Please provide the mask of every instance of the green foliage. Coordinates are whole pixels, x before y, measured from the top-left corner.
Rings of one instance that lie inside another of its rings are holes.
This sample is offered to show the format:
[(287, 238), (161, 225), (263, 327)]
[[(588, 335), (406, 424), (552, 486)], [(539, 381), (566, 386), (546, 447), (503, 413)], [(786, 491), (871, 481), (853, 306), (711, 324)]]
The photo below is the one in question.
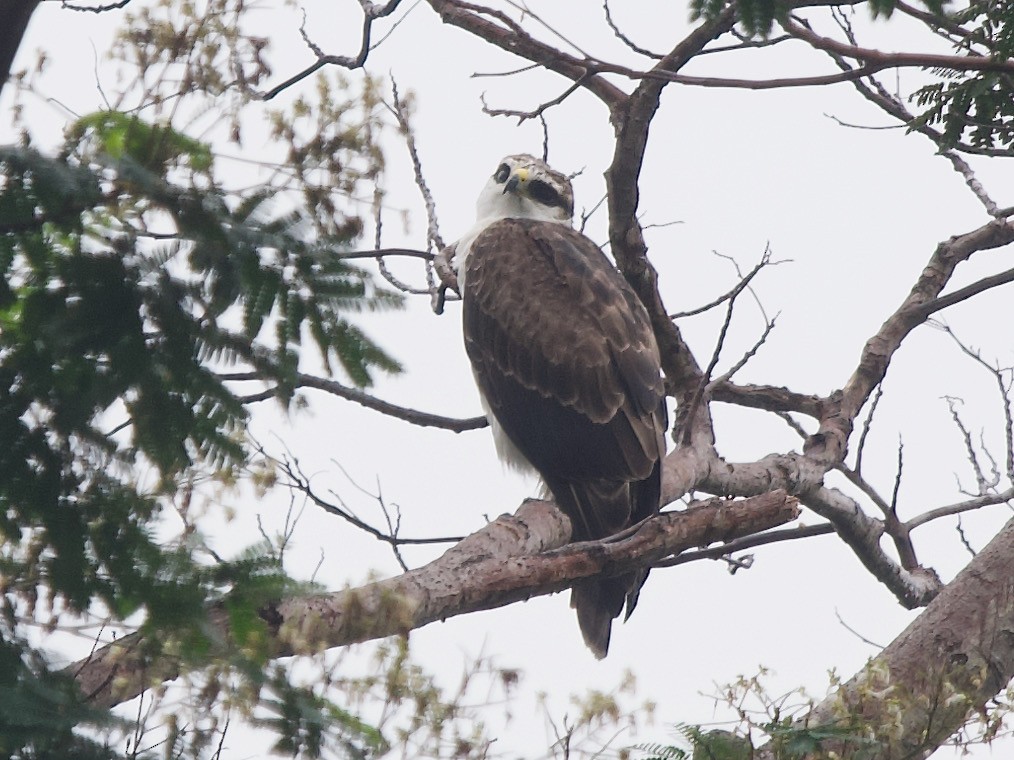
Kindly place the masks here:
[(691, 752), (673, 745), (649, 744), (641, 745), (635, 748), (644, 755), (640, 760), (749, 760), (753, 751), (753, 747), (749, 739), (732, 732), (720, 730), (703, 731), (700, 727), (680, 723), (674, 726), (674, 731), (679, 734), (685, 745), (692, 748)]
[[(1009, 151), (1014, 147), (1014, 91), (1009, 74), (1001, 72), (962, 72), (938, 69), (937, 74), (943, 80), (926, 85), (915, 92), (913, 98), (922, 111), (911, 126), (931, 125), (940, 127), (942, 134), (941, 148), (960, 146), (964, 148)], [(954, 46), (959, 53), (1008, 60), (1014, 55), (1014, 6), (1007, 0), (999, 2), (974, 2), (945, 18), (950, 27), (960, 27), (962, 32)]]
[(788, 720), (766, 724), (763, 729), (771, 738), (772, 745), (779, 760), (794, 760), (805, 757), (819, 751), (828, 742), (833, 742), (835, 746), (849, 747), (848, 757), (863, 760), (874, 757), (883, 750), (883, 743), (875, 739), (863, 735), (863, 728), (858, 725), (830, 725), (811, 727), (795, 724)]
[[(222, 655), (220, 643), (209, 640), (202, 624), (211, 604), (225, 609), (242, 659), (230, 666), (259, 677), (268, 657), (266, 627), (256, 612), (266, 600), (299, 591), (264, 551), (208, 567), (195, 559), (194, 544), (162, 545), (155, 537), (163, 493), (174, 493), (196, 467), (227, 473), (247, 461), (246, 407), (222, 372), (233, 366), (271, 385), (281, 401), (291, 400), (299, 357), (307, 341), (318, 350), (328, 368), (338, 365), (356, 385), (369, 385), (376, 370), (395, 372), (400, 367), (346, 315), (399, 305), (399, 297), (374, 286), (368, 274), (340, 259), (359, 227), (353, 224), (317, 230), (298, 209), (271, 213), (281, 203), (269, 189), (240, 197), (217, 186), (210, 148), (164, 125), (153, 125), (122, 113), (104, 112), (79, 119), (59, 156), (47, 156), (27, 146), (0, 147), (0, 441), (0, 572), (4, 589), (30, 615), (42, 598), (50, 608), (83, 614), (99, 602), (119, 620), (142, 612), (142, 631), (160, 644), (171, 641), (196, 667)], [(30, 721), (20, 729), (13, 717), (34, 704), (53, 741), (71, 742), (70, 726), (97, 717), (89, 711), (74, 712), (73, 685), (49, 678), (42, 658), (29, 667), (13, 633), (0, 641), (7, 664), (0, 671), (0, 711), (5, 737), (36, 736), (42, 725)], [(294, 697), (275, 683), (280, 705), (312, 728), (299, 745), (311, 752), (315, 733), (342, 717), (335, 705)]]
[[(347, 310), (396, 303), (388, 294), (371, 292), (367, 277), (334, 256), (335, 240), (302, 240), (293, 214), (284, 220), (256, 218), (262, 200), (231, 212), (220, 192), (177, 186), (147, 169), (128, 151), (116, 162), (86, 165), (70, 159), (85, 152), (81, 134), (65, 158), (48, 158), (28, 148), (0, 148), (0, 330), (0, 428), (7, 443), (0, 455), (0, 532), (11, 541), (32, 530), (29, 553), (39, 559), (34, 576), (80, 611), (97, 595), (112, 608), (125, 610), (146, 593), (159, 571), (160, 552), (144, 533), (157, 507), (153, 499), (116, 475), (144, 459), (154, 464), (164, 489), (198, 459), (219, 467), (241, 462), (246, 454), (239, 436), (247, 415), (242, 403), (214, 369), (246, 360), (290, 397), (303, 323), (323, 354), (336, 356), (355, 382), (368, 383), (373, 366), (396, 371), (397, 364), (340, 315)], [(142, 239), (141, 216), (161, 210), (178, 228), (170, 245), (158, 247)], [(278, 309), (278, 340), (272, 348), (257, 341), (266, 318)], [(111, 141), (151, 155), (143, 143), (114, 137), (111, 120), (103, 122), (103, 146)], [(225, 327), (231, 308), (241, 305), (244, 312), (238, 332)], [(132, 121), (119, 121), (121, 132), (132, 129)]]
[(115, 720), (105, 711), (96, 709), (82, 703), (75, 685), (68, 676), (50, 671), (44, 658), (15, 634), (12, 625), (13, 612), (9, 606), (4, 610), (0, 627), (0, 714), (0, 757), (16, 756), (25, 760), (62, 757), (80, 758), (84, 760), (106, 760), (117, 755), (101, 744), (75, 733), (74, 729), (80, 726), (99, 728), (110, 725)]
[(205, 172), (212, 168), (212, 154), (209, 146), (167, 127), (147, 124), (138, 117), (115, 111), (101, 111), (81, 118), (71, 128), (69, 135), (72, 142), (80, 142), (89, 132), (104, 154), (115, 160), (131, 159), (146, 169), (163, 177), (170, 165), (185, 158), (195, 171)]
[[(775, 23), (787, 19), (788, 15), (799, 4), (784, 0), (719, 0), (690, 0), (690, 17), (694, 22), (701, 19), (710, 20), (716, 18), (725, 8), (735, 5), (737, 13), (737, 22), (749, 37), (768, 38)], [(897, 0), (869, 0), (866, 4), (873, 18), (890, 18), (895, 8)], [(933, 13), (941, 13), (947, 0), (924, 0), (923, 4)]]
[(295, 756), (319, 757), (325, 748), (325, 739), (337, 729), (339, 749), (343, 755), (361, 758), (372, 757), (387, 751), (390, 747), (380, 732), (325, 697), (317, 694), (312, 688), (292, 688), (286, 673), (281, 668), (270, 668), (265, 684), (270, 696), (262, 700), (262, 707), (267, 710), (268, 716), (257, 719), (256, 724), (273, 730), (279, 737), (274, 750)]

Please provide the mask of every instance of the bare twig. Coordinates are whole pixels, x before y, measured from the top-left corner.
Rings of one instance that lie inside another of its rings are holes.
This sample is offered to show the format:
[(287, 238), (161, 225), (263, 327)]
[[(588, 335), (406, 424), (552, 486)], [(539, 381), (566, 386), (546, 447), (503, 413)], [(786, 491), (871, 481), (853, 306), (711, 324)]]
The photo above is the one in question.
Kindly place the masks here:
[(1012, 387), (1014, 387), (1014, 368), (1009, 367), (1003, 368), (989, 364), (982, 358), (980, 353), (973, 350), (960, 340), (950, 327), (942, 323), (931, 321), (931, 325), (946, 332), (956, 343), (963, 352), (993, 376), (999, 393), (1004, 417), (1004, 423), (1006, 458), (1006, 477), (1014, 483), (1014, 411), (1011, 397)]
[(981, 496), (990, 492), (999, 482), (986, 477), (981, 466), (977, 452), (970, 432), (964, 424), (958, 411), (957, 407), (960, 400), (953, 397), (945, 397), (953, 422), (958, 429), (965, 445), (969, 463), (972, 467), (977, 483), (977, 492), (966, 494), (970, 496)]
[(626, 35), (621, 31), (612, 18), (608, 0), (603, 0), (603, 7), (606, 21), (608, 25), (618, 39), (631, 50), (650, 59), (660, 60), (664, 57), (661, 54), (650, 51), (637, 45)]
[(881, 382), (876, 386), (866, 419), (864, 420), (858, 444), (856, 448), (856, 460), (854, 470), (856, 475), (861, 477), (862, 467), (862, 460), (868, 435), (872, 427), (873, 420), (879, 403), (883, 395), (883, 383)]
[(1014, 486), (1001, 492), (990, 493), (953, 504), (932, 509), (914, 517), (906, 522), (907, 527), (911, 530), (938, 519), (953, 515), (959, 515), (965, 512), (974, 511), (990, 506), (1002, 504), (1009, 504), (1014, 498)]
[(879, 650), (884, 649), (883, 645), (878, 644), (862, 635), (852, 627), (846, 623), (840, 614), (837, 608), (835, 608), (835, 615), (840, 624), (848, 631), (861, 641)]
[(814, 525), (772, 530), (727, 542), (712, 548), (686, 551), (653, 564), (653, 567), (670, 567), (705, 559), (720, 559), (735, 552), (768, 544), (830, 534), (834, 533), (834, 527), (829, 523), (822, 523)]
[(61, 8), (68, 10), (83, 12), (89, 12), (97, 14), (124, 8), (132, 0), (119, 0), (116, 2), (95, 6), (88, 6), (73, 4), (64, 0), (61, 4)]
[[(698, 386), (691, 397), (687, 419), (695, 419), (698, 408), (704, 399), (713, 370), (717, 366), (732, 319), (735, 303), (735, 297), (729, 299), (725, 317), (722, 325), (709, 363), (702, 373)], [(689, 446), (692, 442), (692, 435), (694, 428), (691, 424), (682, 430), (682, 445)]]
[(329, 513), (337, 516), (380, 541), (392, 546), (417, 545), (426, 545), (459, 542), (462, 536), (447, 536), (408, 538), (385, 532), (356, 517), (343, 503), (335, 504), (318, 495), (311, 486), (309, 478), (301, 471), (298, 461), (287, 456), (282, 459), (274, 458), (262, 451), (263, 455), (275, 462), (286, 479), (283, 485), (302, 494), (314, 504)]
[(776, 323), (777, 315), (766, 324), (762, 333), (755, 342), (727, 371), (717, 378), (709, 382), (709, 389), (716, 385), (729, 382), (735, 374), (747, 364), (756, 354), (760, 348), (767, 340)]
[(748, 272), (744, 275), (740, 273), (740, 279), (732, 289), (708, 303), (690, 310), (670, 314), (670, 319), (678, 319), (698, 315), (718, 306), (731, 299), (735, 299), (743, 290), (747, 288), (755, 276), (765, 267), (784, 262), (770, 262), (770, 250), (766, 249), (758, 263)]
[(527, 111), (511, 109), (498, 109), (490, 108), (486, 102), (483, 94), (480, 98), (483, 112), (490, 116), (498, 116), (517, 117), (519, 125), (530, 119), (541, 118), (547, 110), (562, 103), (582, 86), (587, 76), (582, 76), (568, 87), (558, 96), (542, 103), (535, 108)]
[(431, 192), (426, 182), (415, 141), (414, 131), (409, 121), (407, 112), (400, 97), (396, 81), (392, 77), (391, 81), (392, 95), (392, 105), (391, 109), (396, 118), (412, 163), (415, 181), (423, 198), (427, 214), (427, 244), (438, 250), (445, 248), (445, 243), (440, 234), (436, 210), (436, 205)]
[[(323, 391), (354, 402), (366, 407), (419, 426), (441, 428), (458, 432), (486, 427), (489, 423), (484, 416), (468, 418), (450, 418), (400, 406), (377, 398), (361, 390), (344, 385), (334, 380), (301, 373), (296, 376), (295, 388), (308, 387)], [(228, 381), (259, 381), (264, 379), (258, 372), (222, 373), (219, 378)], [(278, 395), (274, 389), (244, 397), (247, 403), (266, 400)]]
[(372, 2), (361, 3), (363, 14), (360, 48), (355, 56), (325, 55), (321, 49), (311, 42), (305, 31), (305, 19), (300, 31), (305, 42), (318, 59), (314, 63), (262, 94), (262, 99), (270, 100), (288, 88), (306, 78), (327, 65), (333, 65), (352, 70), (360, 68), (364, 65), (371, 49), (371, 37), (373, 24), (378, 19), (388, 16), (396, 10), (402, 0), (390, 0), (385, 5), (378, 5)]

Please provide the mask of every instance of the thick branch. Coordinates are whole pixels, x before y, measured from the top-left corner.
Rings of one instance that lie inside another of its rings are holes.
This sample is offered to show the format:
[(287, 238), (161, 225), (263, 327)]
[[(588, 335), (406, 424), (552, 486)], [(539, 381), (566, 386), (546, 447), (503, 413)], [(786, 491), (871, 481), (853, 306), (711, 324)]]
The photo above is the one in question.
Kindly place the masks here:
[(711, 400), (734, 404), (741, 406), (775, 412), (795, 412), (809, 416), (815, 419), (820, 419), (829, 400), (815, 395), (806, 395), (792, 391), (787, 388), (764, 385), (738, 385), (727, 381), (716, 383), (711, 390)]
[[(801, 723), (811, 727), (836, 725), (846, 729), (861, 726), (864, 738), (870, 730), (881, 743), (879, 749), (864, 747), (863, 757), (875, 760), (924, 757), (956, 732), (973, 710), (979, 710), (1014, 678), (1014, 539), (1014, 521), (1010, 522), (897, 638), (866, 668), (811, 712)], [(819, 758), (834, 750), (840, 757), (852, 757), (849, 747), (840, 741), (823, 742)], [(769, 760), (774, 756), (766, 750), (757, 756)]]
[[(789, 522), (799, 514), (794, 498), (777, 491), (741, 501), (715, 499), (682, 512), (669, 512), (647, 521), (626, 538), (566, 545), (571, 531), (565, 516), (550, 502), (526, 501), (514, 516), (502, 516), (428, 565), (405, 574), (348, 591), (286, 599), (261, 610), (274, 638), (274, 657), (316, 653), (323, 649), (399, 634), (448, 617), (501, 606), (568, 588), (575, 580), (599, 574), (618, 574), (697, 546), (728, 541)], [(92, 703), (109, 706), (130, 699), (153, 683), (178, 678), (180, 665), (163, 657), (149, 662), (142, 639), (132, 634), (104, 647), (68, 669)], [(208, 620), (222, 642), (228, 641), (226, 616), (213, 611)]]
[(939, 244), (909, 294), (898, 308), (882, 325), (876, 334), (868, 340), (861, 353), (858, 366), (842, 390), (837, 404), (826, 408), (819, 432), (809, 439), (804, 450), (807, 455), (828, 469), (843, 461), (848, 439), (858, 413), (885, 376), (891, 359), (909, 333), (926, 319), (926, 305), (934, 303), (946, 286), (958, 265), (979, 251), (1001, 247), (1014, 241), (1014, 226), (1002, 219), (996, 219), (975, 230), (952, 238)]
[[(639, 202), (639, 179), (652, 119), (659, 106), (661, 94), (667, 83), (664, 79), (648, 78), (640, 82), (631, 96), (613, 109), (613, 121), (616, 128), (616, 144), (611, 165), (605, 174), (608, 192), (609, 232), (610, 246), (618, 265), (649, 311), (661, 351), (664, 371), (670, 384), (688, 393), (699, 385), (702, 374), (676, 326), (670, 320), (659, 293), (657, 272), (647, 259), (647, 246), (636, 214)], [(710, 42), (731, 29), (735, 21), (735, 10), (729, 7), (715, 19), (704, 23), (695, 29), (655, 65), (652, 70), (674, 75)], [(710, 424), (697, 420), (703, 428), (710, 429)]]

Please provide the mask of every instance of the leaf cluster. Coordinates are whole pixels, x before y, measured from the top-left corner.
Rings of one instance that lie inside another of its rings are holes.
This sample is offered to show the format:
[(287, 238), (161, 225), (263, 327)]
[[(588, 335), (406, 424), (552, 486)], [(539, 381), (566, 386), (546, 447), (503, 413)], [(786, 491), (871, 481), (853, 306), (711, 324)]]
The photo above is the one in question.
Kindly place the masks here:
[[(248, 412), (224, 371), (233, 366), (271, 385), (283, 403), (292, 399), (298, 365), (306, 344), (316, 348), (328, 369), (341, 369), (356, 385), (369, 385), (376, 371), (397, 372), (400, 366), (349, 318), (365, 310), (397, 307), (401, 297), (376, 287), (367, 273), (341, 260), (359, 228), (352, 224), (321, 232), (298, 206), (282, 211), (273, 192), (228, 193), (217, 184), (210, 148), (170, 127), (119, 112), (102, 112), (79, 119), (58, 156), (48, 156), (27, 145), (0, 147), (0, 441), (0, 579), (16, 613), (34, 618), (41, 599), (52, 609), (84, 614), (98, 603), (118, 621), (139, 612), (154, 641), (175, 640), (187, 656), (201, 660), (217, 650), (201, 628), (210, 603), (222, 605), (241, 650), (260, 674), (267, 657), (267, 634), (256, 612), (265, 599), (291, 592), (280, 566), (249, 558), (206, 567), (188, 543), (163, 545), (155, 536), (164, 494), (175, 493), (197, 467), (226, 474), (245, 463), (249, 453), (244, 431)], [(2, 693), (10, 693), (0, 715), (9, 717), (33, 700), (48, 700), (50, 712), (72, 723), (84, 717), (70, 711), (72, 686), (47, 687), (41, 658), (32, 666), (15, 636), (3, 637)]]
[[(768, 38), (775, 23), (787, 20), (789, 13), (801, 4), (790, 0), (690, 0), (690, 17), (692, 21), (715, 19), (724, 9), (735, 6), (738, 23), (749, 38)], [(867, 0), (866, 4), (873, 19), (890, 18), (896, 6), (896, 0)], [(946, 0), (924, 0), (923, 4), (933, 13), (942, 13)]]
[[(922, 87), (912, 95), (921, 112), (911, 126), (938, 125), (942, 128), (941, 148), (1000, 149), (1008, 152), (1014, 145), (1014, 84), (1009, 73), (988, 71), (976, 72), (936, 71), (941, 80)], [(971, 2), (973, 3), (946, 17), (948, 28), (956, 30), (954, 36), (956, 50), (966, 54), (1008, 60), (1014, 53), (1014, 6), (1008, 0)]]
[(94, 728), (103, 728), (119, 722), (107, 712), (82, 703), (74, 683), (64, 675), (50, 671), (44, 658), (16, 635), (14, 628), (14, 612), (8, 600), (0, 615), (0, 682), (5, 687), (0, 689), (0, 757), (16, 756), (28, 760), (56, 757), (72, 757), (84, 760), (109, 760), (117, 755), (101, 743), (75, 733), (74, 728), (84, 725)]

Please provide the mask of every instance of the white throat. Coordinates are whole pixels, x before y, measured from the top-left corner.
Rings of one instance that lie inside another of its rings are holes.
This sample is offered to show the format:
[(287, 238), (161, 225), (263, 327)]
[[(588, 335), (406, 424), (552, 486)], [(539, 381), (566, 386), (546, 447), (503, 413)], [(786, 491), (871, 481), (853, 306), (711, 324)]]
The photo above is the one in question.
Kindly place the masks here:
[(536, 203), (526, 196), (518, 193), (503, 193), (503, 186), (495, 183), (491, 180), (482, 190), (476, 204), (476, 223), (456, 242), (454, 260), (460, 292), (464, 292), (465, 266), (473, 244), (479, 234), (489, 226), (502, 219), (511, 218), (527, 219), (564, 224), (570, 224), (570, 220), (559, 207), (549, 207)]

